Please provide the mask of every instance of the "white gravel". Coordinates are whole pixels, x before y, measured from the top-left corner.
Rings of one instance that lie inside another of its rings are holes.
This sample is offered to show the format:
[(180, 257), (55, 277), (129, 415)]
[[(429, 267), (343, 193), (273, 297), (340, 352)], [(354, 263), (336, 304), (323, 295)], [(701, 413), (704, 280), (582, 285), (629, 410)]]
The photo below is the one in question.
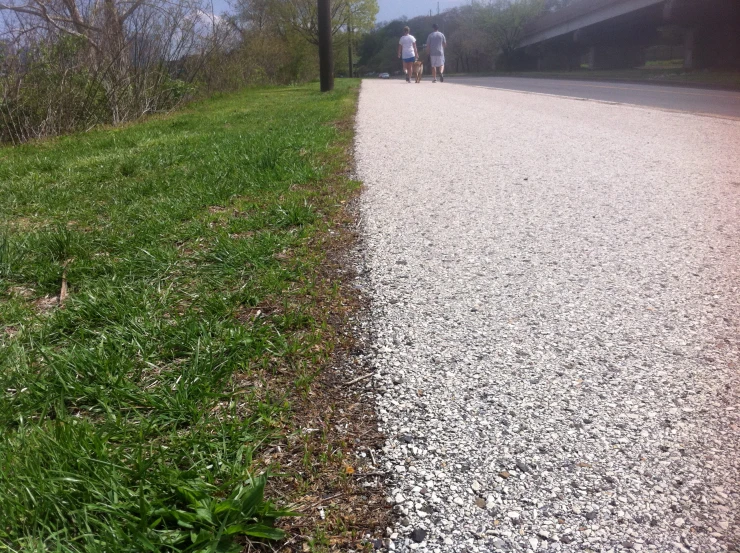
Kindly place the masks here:
[(382, 544), (397, 551), (659, 551), (721, 552), (740, 550), (740, 132), (740, 122), (648, 109), (443, 84), (364, 81), (357, 121), (357, 170), (366, 187), (362, 203), (366, 250), (364, 285), (371, 298), (375, 344), (369, 360), (377, 375), (367, 385), (377, 390), (377, 410), (388, 441), (379, 464), (392, 475), (388, 500), (400, 516)]

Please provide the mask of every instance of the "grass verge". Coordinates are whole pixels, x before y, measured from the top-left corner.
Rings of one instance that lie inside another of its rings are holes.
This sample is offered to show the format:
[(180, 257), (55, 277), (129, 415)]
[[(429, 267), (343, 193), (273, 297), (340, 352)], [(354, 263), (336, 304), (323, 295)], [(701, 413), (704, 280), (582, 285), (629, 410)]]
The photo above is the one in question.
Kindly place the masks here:
[[(179, 114), (120, 129), (104, 130), (0, 151), (0, 404), (0, 550), (76, 552), (240, 551), (289, 534), (288, 547), (319, 551), (356, 542), (362, 531), (382, 523), (378, 493), (360, 487), (352, 478), (357, 436), (373, 437), (372, 409), (354, 407), (352, 391), (339, 393), (342, 379), (323, 369), (335, 362), (352, 344), (342, 328), (358, 301), (339, 274), (338, 255), (351, 244), (352, 215), (346, 209), (360, 187), (347, 176), (358, 81), (341, 81), (333, 94), (321, 95), (315, 86), (254, 90), (201, 102)], [(337, 432), (336, 419), (352, 413), (357, 432)], [(290, 513), (273, 505), (292, 506), (304, 516), (291, 524), (278, 519)]]

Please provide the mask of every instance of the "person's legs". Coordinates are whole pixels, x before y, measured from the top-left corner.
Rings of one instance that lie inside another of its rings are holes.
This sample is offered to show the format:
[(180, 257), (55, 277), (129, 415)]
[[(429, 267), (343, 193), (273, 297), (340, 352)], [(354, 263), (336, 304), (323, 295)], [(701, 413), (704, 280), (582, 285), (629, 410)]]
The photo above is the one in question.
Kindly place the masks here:
[(443, 74), (444, 70), (444, 56), (430, 56), (430, 59), (432, 67), (432, 72), (436, 79), (437, 70), (439, 70), (440, 81), (444, 82), (444, 78)]
[(433, 81), (436, 81), (436, 69), (438, 69), (434, 66), (432, 66), (432, 73)]
[(406, 74), (406, 78), (407, 82), (410, 82), (410, 79), (413, 72), (413, 62), (405, 62), (404, 60), (404, 70)]

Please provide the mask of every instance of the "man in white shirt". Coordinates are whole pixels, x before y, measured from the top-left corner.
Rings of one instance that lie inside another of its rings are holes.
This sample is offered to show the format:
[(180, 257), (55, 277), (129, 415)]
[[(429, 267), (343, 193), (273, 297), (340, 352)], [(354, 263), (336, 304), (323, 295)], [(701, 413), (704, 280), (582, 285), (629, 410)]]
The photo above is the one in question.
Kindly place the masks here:
[(444, 68), (445, 62), (444, 51), (446, 47), (446, 39), (443, 33), (439, 32), (437, 24), (433, 24), (433, 32), (428, 36), (426, 45), (427, 51), (430, 57), (430, 61), (432, 68), (432, 72), (433, 82), (436, 82), (437, 69), (439, 68), (440, 74), (440, 81), (444, 83)]
[(418, 51), (415, 37), (410, 34), (410, 29), (407, 25), (403, 30), (404, 34), (399, 40), (398, 51), (398, 57), (402, 59), (403, 63), (403, 67), (406, 74), (406, 79), (407, 83), (410, 83), (410, 78), (413, 72), (413, 64), (418, 58)]

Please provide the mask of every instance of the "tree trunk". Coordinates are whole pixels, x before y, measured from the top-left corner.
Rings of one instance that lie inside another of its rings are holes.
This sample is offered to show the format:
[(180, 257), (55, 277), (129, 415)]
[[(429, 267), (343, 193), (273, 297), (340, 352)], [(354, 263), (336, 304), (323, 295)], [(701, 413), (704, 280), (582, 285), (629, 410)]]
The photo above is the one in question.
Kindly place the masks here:
[(105, 85), (112, 117), (114, 125), (127, 119), (129, 109), (127, 96), (128, 80), (130, 66), (124, 29), (114, 0), (105, 0), (103, 6), (103, 27), (99, 43), (101, 48), (99, 58), (99, 69), (103, 72)]

